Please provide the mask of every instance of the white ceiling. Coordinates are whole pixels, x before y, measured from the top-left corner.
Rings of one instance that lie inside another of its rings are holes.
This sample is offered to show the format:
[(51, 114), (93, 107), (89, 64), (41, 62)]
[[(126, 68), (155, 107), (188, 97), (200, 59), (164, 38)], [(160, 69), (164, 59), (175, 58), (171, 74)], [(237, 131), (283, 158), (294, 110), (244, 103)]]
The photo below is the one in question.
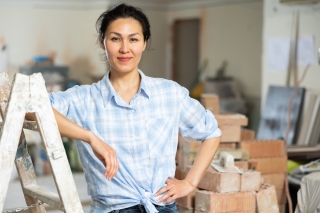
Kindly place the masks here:
[(264, 0), (0, 0), (0, 6), (23, 6), (39, 8), (46, 8), (85, 9), (96, 9), (110, 5), (116, 4), (124, 2), (140, 7), (144, 9), (168, 10), (173, 9), (184, 9), (200, 7), (213, 6), (225, 5), (230, 4), (238, 4), (252, 2), (260, 2)]

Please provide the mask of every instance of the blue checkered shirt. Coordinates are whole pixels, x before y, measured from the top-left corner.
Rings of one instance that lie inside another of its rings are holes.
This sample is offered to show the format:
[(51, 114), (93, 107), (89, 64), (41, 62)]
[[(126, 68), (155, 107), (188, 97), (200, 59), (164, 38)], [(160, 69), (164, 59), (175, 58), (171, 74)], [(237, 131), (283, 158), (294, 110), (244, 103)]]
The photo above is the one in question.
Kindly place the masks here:
[(165, 185), (167, 178), (175, 176), (175, 158), (179, 132), (182, 136), (200, 140), (218, 137), (221, 133), (216, 120), (211, 112), (204, 109), (199, 102), (189, 97), (188, 90), (173, 81), (157, 78), (146, 77), (140, 70), (141, 82), (139, 90), (128, 105), (115, 91), (108, 78), (109, 73), (100, 81), (91, 85), (76, 86), (64, 92), (57, 92), (48, 94), (53, 107), (69, 119), (86, 129), (91, 131), (109, 145), (116, 150), (120, 166), (117, 175), (109, 182), (104, 175), (105, 167), (95, 156), (89, 144), (77, 140), (77, 145), (88, 187), (88, 192), (92, 197), (91, 212), (108, 212), (133, 206), (139, 204), (143, 204), (148, 213), (158, 212), (152, 203), (157, 204), (158, 197), (154, 196), (157, 191)]

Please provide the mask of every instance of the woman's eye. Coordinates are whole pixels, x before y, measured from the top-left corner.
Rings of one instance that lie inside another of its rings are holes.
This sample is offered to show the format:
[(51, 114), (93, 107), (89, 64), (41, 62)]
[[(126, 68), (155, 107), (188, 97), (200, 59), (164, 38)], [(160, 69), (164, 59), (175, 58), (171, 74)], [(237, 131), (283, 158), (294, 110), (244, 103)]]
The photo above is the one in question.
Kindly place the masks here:
[(116, 37), (111, 38), (112, 41), (119, 41), (120, 39)]
[(130, 40), (131, 42), (135, 42), (139, 40), (135, 38), (131, 38)]

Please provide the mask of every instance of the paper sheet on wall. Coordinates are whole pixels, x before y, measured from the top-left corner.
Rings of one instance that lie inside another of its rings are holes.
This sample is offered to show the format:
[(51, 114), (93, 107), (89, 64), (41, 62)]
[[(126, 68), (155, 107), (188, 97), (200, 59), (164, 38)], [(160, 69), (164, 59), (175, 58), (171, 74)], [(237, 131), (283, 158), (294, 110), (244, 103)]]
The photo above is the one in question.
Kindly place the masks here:
[(283, 71), (287, 71), (288, 69), (289, 60), (290, 52), (290, 39), (288, 38), (270, 38), (268, 44), (268, 66), (269, 70)]
[(301, 37), (298, 39), (297, 50), (297, 54), (298, 64), (302, 66), (305, 66), (309, 64), (313, 64), (314, 62), (314, 37), (312, 36), (303, 36), (305, 37)]

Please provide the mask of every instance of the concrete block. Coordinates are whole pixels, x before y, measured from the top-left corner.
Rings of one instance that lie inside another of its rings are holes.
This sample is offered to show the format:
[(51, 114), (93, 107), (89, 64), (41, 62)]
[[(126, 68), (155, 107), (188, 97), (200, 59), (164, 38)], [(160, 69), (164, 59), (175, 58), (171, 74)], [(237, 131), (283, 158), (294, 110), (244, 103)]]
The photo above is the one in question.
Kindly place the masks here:
[(278, 204), (286, 204), (286, 194), (285, 187), (284, 187), (280, 189), (276, 189), (276, 192)]
[(219, 100), (219, 96), (215, 94), (202, 94), (200, 99), (201, 103), (204, 107), (205, 109), (209, 110), (215, 115), (219, 114), (220, 112)]
[(218, 147), (218, 149), (226, 149), (224, 150), (228, 149), (235, 150), (237, 147), (236, 142), (221, 142)]
[(248, 125), (248, 118), (244, 115), (235, 113), (233, 114), (223, 114), (215, 115), (215, 117), (217, 121), (219, 126), (226, 125), (246, 126)]

